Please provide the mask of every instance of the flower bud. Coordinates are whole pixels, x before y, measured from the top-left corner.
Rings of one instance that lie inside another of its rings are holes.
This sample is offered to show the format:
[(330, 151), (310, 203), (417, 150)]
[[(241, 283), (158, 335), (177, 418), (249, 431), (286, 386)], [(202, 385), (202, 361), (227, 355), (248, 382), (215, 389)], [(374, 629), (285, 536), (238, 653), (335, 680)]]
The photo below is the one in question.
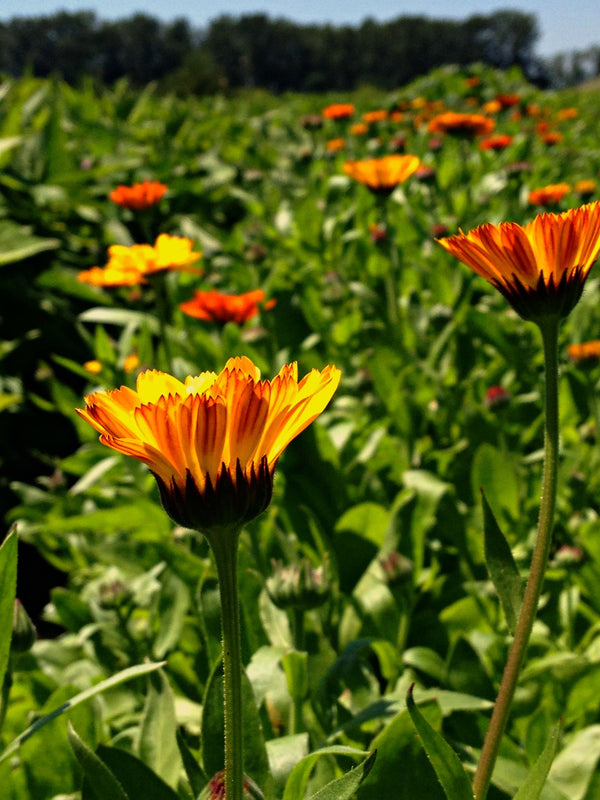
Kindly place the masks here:
[(273, 602), (280, 608), (294, 608), (302, 610), (317, 608), (325, 602), (330, 592), (330, 582), (326, 562), (317, 568), (313, 568), (308, 559), (304, 558), (299, 562), (285, 567), (281, 562), (273, 561), (273, 574), (266, 582), (266, 588)]
[[(225, 784), (224, 769), (215, 775), (204, 788), (201, 793), (198, 800), (225, 800)], [(264, 796), (259, 788), (253, 780), (247, 776), (244, 776), (243, 800), (264, 800)]]

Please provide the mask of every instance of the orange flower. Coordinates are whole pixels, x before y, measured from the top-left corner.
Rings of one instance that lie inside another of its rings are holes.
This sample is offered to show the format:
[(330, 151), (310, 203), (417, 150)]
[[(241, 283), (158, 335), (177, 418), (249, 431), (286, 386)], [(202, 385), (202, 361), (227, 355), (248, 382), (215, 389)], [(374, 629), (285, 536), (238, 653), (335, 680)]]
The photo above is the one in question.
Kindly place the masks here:
[(326, 150), (331, 153), (338, 152), (345, 149), (346, 144), (345, 139), (341, 138), (335, 138), (327, 141), (326, 146)]
[(571, 344), (568, 348), (568, 356), (571, 361), (575, 363), (594, 363), (600, 361), (600, 340), (594, 340), (578, 344)]
[(465, 78), (465, 84), (467, 88), (473, 88), (481, 84), (481, 79), (477, 76), (470, 76)]
[(146, 244), (135, 244), (130, 246), (116, 245), (109, 246), (109, 260), (104, 268), (96, 267), (79, 273), (78, 280), (98, 286), (110, 287), (131, 286), (146, 282), (147, 276), (168, 270), (197, 271), (189, 265), (201, 258), (201, 253), (192, 251), (193, 242), (186, 238), (162, 234), (157, 237), (154, 246)]
[(90, 360), (83, 364), (84, 369), (91, 374), (99, 374), (102, 370), (102, 365), (100, 361), (96, 360)]
[(488, 135), (495, 129), (495, 122), (487, 117), (479, 114), (468, 114), (449, 111), (436, 116), (431, 119), (428, 126), (428, 133), (435, 133), (450, 134), (462, 136), (479, 136)]
[(364, 113), (362, 116), (363, 121), (368, 124), (372, 124), (386, 120), (388, 118), (388, 114), (387, 110), (383, 109), (378, 109), (368, 112)]
[(355, 113), (355, 105), (348, 103), (338, 103), (336, 104), (331, 104), (322, 110), (322, 116), (327, 119), (336, 120), (340, 120), (347, 119)]
[(396, 186), (403, 182), (415, 172), (421, 163), (419, 157), (412, 155), (390, 155), (385, 157), (361, 161), (346, 161), (343, 166), (346, 174), (365, 185), (373, 192), (377, 194), (390, 194)]
[(482, 140), (479, 144), (479, 148), (482, 150), (492, 150), (496, 151), (503, 150), (513, 142), (512, 136), (505, 134), (501, 134)]
[(573, 107), (568, 107), (559, 110), (556, 114), (556, 119), (559, 121), (570, 120), (578, 117), (579, 112), (577, 108)]
[(540, 134), (540, 138), (546, 145), (551, 146), (558, 144), (564, 140), (563, 134), (557, 131), (548, 131), (550, 132)]
[(146, 464), (155, 476), (166, 511), (177, 524), (197, 529), (207, 534), (237, 527), (261, 513), (270, 502), (275, 466), (282, 452), (326, 407), (338, 386), (341, 374), (335, 366), (328, 366), (321, 371), (314, 369), (299, 382), (297, 363), (284, 366), (273, 380), (260, 380), (259, 370), (246, 356), (229, 359), (221, 373), (205, 372), (182, 382), (168, 374), (152, 370), (138, 374), (136, 391), (124, 387), (108, 392), (97, 392), (85, 398), (85, 408), (76, 411), (100, 433), (100, 441), (112, 449), (133, 457)]
[(437, 240), (445, 249), (495, 286), (523, 318), (536, 320), (548, 316), (566, 317), (581, 295), (586, 278), (600, 251), (600, 201), (558, 214), (543, 213), (523, 227), (515, 223), (484, 224), (466, 234), (462, 232), (449, 238)]
[(586, 180), (582, 180), (577, 182), (574, 187), (574, 191), (582, 197), (586, 202), (596, 190), (597, 186), (596, 181), (588, 179)]
[(360, 136), (367, 134), (369, 130), (368, 125), (364, 123), (356, 123), (350, 127), (350, 134)]
[(515, 93), (500, 93), (496, 95), (495, 100), (500, 104), (503, 109), (511, 107), (517, 105), (521, 102), (521, 98), (519, 94)]
[(144, 181), (130, 186), (120, 185), (109, 194), (110, 200), (121, 207), (137, 211), (143, 210), (157, 204), (168, 190), (167, 186), (159, 182)]
[(134, 351), (125, 358), (123, 364), (123, 368), (124, 372), (129, 373), (133, 372), (139, 367), (140, 361), (139, 356)]
[(486, 102), (483, 106), (483, 109), (486, 114), (495, 114), (499, 113), (502, 109), (502, 105), (499, 101), (494, 99)]
[(204, 320), (226, 323), (232, 321), (239, 325), (256, 316), (259, 311), (259, 304), (264, 301), (265, 296), (263, 290), (255, 290), (242, 294), (226, 294), (216, 291), (195, 291), (193, 299), (187, 301), (180, 304), (180, 309), (189, 316)]
[(564, 182), (557, 184), (553, 184), (530, 191), (528, 200), (530, 204), (545, 206), (559, 203), (570, 190), (570, 186)]

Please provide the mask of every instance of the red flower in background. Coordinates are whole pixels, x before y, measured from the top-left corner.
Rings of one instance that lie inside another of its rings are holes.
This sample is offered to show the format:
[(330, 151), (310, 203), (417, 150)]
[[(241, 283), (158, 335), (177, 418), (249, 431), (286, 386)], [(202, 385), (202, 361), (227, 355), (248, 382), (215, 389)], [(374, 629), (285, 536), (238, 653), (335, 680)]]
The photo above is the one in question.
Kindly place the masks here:
[(479, 144), (479, 148), (482, 150), (490, 150), (499, 151), (504, 149), (511, 144), (513, 140), (512, 136), (505, 134), (501, 134), (482, 140)]
[(350, 117), (355, 113), (355, 105), (348, 103), (338, 103), (336, 104), (331, 104), (322, 110), (322, 116), (327, 119), (338, 120), (348, 119)]
[(124, 208), (137, 211), (143, 210), (157, 204), (168, 190), (167, 186), (159, 182), (144, 181), (130, 186), (120, 185), (110, 193), (109, 197), (112, 202)]
[[(241, 294), (226, 294), (214, 290), (212, 291), (196, 291), (193, 298), (180, 304), (180, 309), (189, 316), (199, 319), (221, 323), (233, 322), (240, 325), (259, 314), (259, 304), (263, 303), (265, 296), (263, 290), (256, 290)], [(263, 307), (268, 308), (273, 307), (275, 301), (270, 301)]]

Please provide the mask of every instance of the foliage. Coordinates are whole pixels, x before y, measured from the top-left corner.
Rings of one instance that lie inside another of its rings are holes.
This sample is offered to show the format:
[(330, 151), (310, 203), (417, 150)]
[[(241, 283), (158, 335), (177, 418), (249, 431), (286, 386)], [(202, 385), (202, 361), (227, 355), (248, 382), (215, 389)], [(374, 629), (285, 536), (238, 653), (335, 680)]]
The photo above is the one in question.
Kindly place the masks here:
[[(0, 86), (0, 359), (1, 511), (7, 528), (16, 522), (20, 556), (17, 594), (41, 630), (33, 648), (4, 657), (8, 635), (2, 627), (0, 658), (7, 661), (1, 707), (0, 782), (8, 800), (128, 797), (193, 798), (221, 766), (220, 619), (215, 567), (205, 542), (171, 523), (162, 510), (153, 478), (143, 466), (107, 450), (73, 410), (91, 390), (135, 384), (124, 360), (134, 352), (141, 367), (169, 368), (179, 377), (221, 367), (229, 356), (246, 354), (271, 378), (283, 363), (298, 360), (300, 374), (332, 362), (342, 369), (342, 385), (330, 407), (281, 457), (269, 510), (246, 527), (239, 548), (247, 770), (268, 798), (440, 798), (446, 796), (434, 760), (447, 783), (473, 772), (505, 660), (522, 577), (529, 565), (538, 514), (542, 440), (542, 349), (536, 329), (518, 318), (483, 281), (449, 257), (433, 239), (489, 221), (526, 221), (541, 210), (528, 204), (529, 189), (563, 181), (572, 187), (557, 208), (580, 205), (576, 182), (599, 177), (598, 98), (590, 92), (573, 113), (576, 97), (537, 91), (517, 70), (499, 72), (480, 65), (436, 70), (399, 90), (276, 97), (261, 91), (186, 100), (119, 82), (107, 89), (28, 77)], [(597, 338), (598, 278), (592, 273), (583, 298), (561, 329), (561, 451), (555, 544), (532, 639), (489, 800), (537, 795), (544, 800), (597, 800), (599, 793), (600, 596), (598, 363), (568, 361), (567, 345)], [(109, 245), (151, 241), (160, 233), (189, 236), (202, 253), (202, 274), (169, 272), (164, 282), (169, 306), (159, 311), (157, 285), (105, 290), (79, 282), (77, 273), (105, 263)], [(499, 95), (518, 95), (517, 105), (488, 112), (511, 141), (503, 151), (481, 150), (475, 141), (427, 134), (427, 117), (442, 110), (477, 111)], [(343, 159), (384, 155), (394, 149), (417, 155), (432, 170), (411, 177), (384, 202), (343, 173)], [(178, 309), (198, 289), (240, 293), (261, 288), (275, 303), (241, 326), (193, 320)], [(318, 602), (280, 602), (268, 591), (275, 570), (298, 564), (311, 577), (321, 565), (328, 580)], [(111, 189), (148, 178), (170, 187), (161, 203), (139, 215), (109, 203)], [(59, 573), (40, 617), (33, 594), (45, 587), (26, 557), (33, 548)], [(13, 533), (0, 551), (3, 620), (10, 611), (16, 541)], [(351, 120), (322, 120), (321, 111), (331, 101), (353, 102), (357, 110)], [(350, 132), (362, 112), (390, 111), (361, 134)], [(564, 136), (553, 147), (541, 140), (540, 122)], [(345, 139), (342, 152), (326, 149), (333, 138)], [(488, 577), (484, 549), (496, 567)]]

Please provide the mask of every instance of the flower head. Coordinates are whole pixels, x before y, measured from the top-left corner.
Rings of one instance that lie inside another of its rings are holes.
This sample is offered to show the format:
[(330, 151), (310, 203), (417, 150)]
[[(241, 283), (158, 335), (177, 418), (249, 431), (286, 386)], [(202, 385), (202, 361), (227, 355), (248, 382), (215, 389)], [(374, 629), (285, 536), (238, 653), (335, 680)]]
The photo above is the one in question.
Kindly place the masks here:
[(421, 163), (419, 157), (412, 155), (391, 155), (380, 158), (376, 158), (363, 161), (346, 161), (343, 166), (346, 174), (365, 185), (373, 192), (377, 194), (390, 194), (396, 186), (402, 183), (414, 173)]
[(341, 373), (335, 366), (327, 366), (321, 371), (314, 369), (298, 382), (297, 363), (284, 366), (273, 380), (260, 380), (258, 369), (246, 356), (229, 359), (220, 374), (205, 372), (182, 382), (168, 374), (152, 370), (139, 373), (135, 391), (124, 386), (110, 392), (97, 392), (85, 398), (85, 408), (76, 411), (100, 433), (100, 441), (116, 451), (132, 456), (147, 465), (156, 478), (164, 507), (175, 523), (205, 532), (239, 526), (262, 512), (270, 502), (274, 470), (278, 459), (287, 445), (307, 427), (326, 407), (338, 386)]
[(144, 181), (130, 186), (120, 185), (109, 194), (110, 200), (121, 207), (137, 211), (143, 210), (157, 204), (168, 190), (167, 186), (159, 182)]
[(428, 127), (428, 133), (450, 134), (468, 137), (488, 135), (494, 130), (495, 126), (494, 120), (479, 114), (472, 114), (449, 111), (431, 118)]
[(558, 204), (570, 190), (569, 184), (563, 183), (552, 184), (536, 189), (530, 191), (528, 199), (531, 204), (545, 206)]
[(586, 341), (588, 342), (570, 344), (568, 348), (568, 357), (573, 363), (582, 364), (594, 364), (600, 362), (600, 340)]
[(340, 120), (347, 119), (355, 114), (355, 105), (348, 103), (336, 103), (328, 106), (322, 110), (322, 116), (327, 119), (336, 120)]
[(482, 150), (492, 150), (497, 151), (502, 150), (509, 146), (513, 142), (512, 136), (505, 134), (500, 134), (485, 139), (480, 142), (478, 147)]
[(227, 294), (216, 291), (195, 291), (193, 298), (180, 304), (180, 309), (189, 316), (204, 320), (222, 323), (233, 322), (240, 325), (259, 314), (259, 303), (264, 302), (265, 296), (263, 290), (255, 290), (241, 294)]
[(565, 317), (579, 300), (588, 274), (600, 251), (600, 201), (558, 214), (543, 213), (524, 226), (515, 223), (483, 224), (466, 234), (462, 232), (449, 238), (437, 240), (445, 249), (495, 286), (523, 318), (537, 320), (549, 316)]
[(83, 282), (106, 287), (131, 286), (146, 282), (148, 276), (158, 272), (173, 270), (186, 271), (192, 269), (190, 265), (199, 259), (202, 253), (193, 251), (193, 242), (187, 238), (161, 234), (157, 238), (153, 246), (147, 244), (121, 245), (110, 245), (109, 250), (109, 260), (104, 268), (96, 267), (79, 273), (78, 279)]

